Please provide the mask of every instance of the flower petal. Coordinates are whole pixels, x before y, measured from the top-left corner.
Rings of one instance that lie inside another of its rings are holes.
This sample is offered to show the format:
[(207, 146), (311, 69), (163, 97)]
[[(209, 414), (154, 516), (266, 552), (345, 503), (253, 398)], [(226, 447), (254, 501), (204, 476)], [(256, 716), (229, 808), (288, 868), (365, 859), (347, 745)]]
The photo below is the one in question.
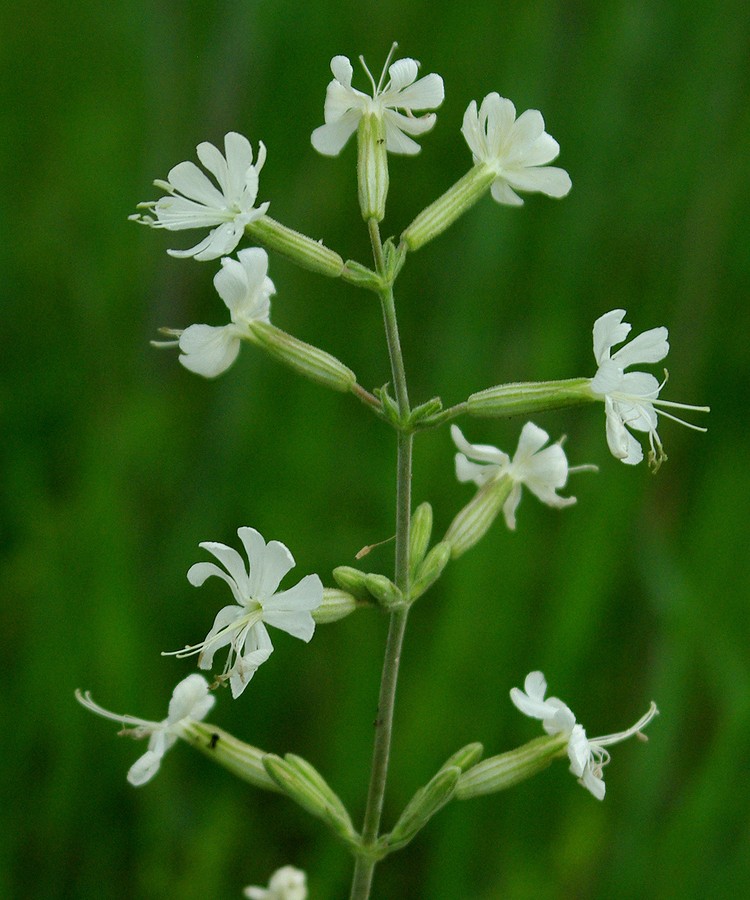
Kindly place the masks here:
[(511, 530), (515, 530), (516, 526), (516, 521), (515, 514), (521, 499), (522, 491), (521, 482), (515, 482), (503, 506), (503, 511), (507, 527)]
[[(436, 74), (432, 73), (399, 91), (398, 96), (393, 102), (388, 104), (398, 108), (414, 110), (434, 109), (441, 105), (444, 99), (444, 85), (442, 77)], [(391, 72), (397, 63), (391, 67)], [(405, 62), (404, 59), (398, 62)]]
[(529, 192), (540, 192), (550, 197), (561, 198), (567, 195), (571, 189), (572, 182), (567, 172), (561, 168), (548, 166), (549, 167), (530, 167), (518, 169), (503, 170), (503, 175), (514, 189)]
[(660, 362), (669, 353), (668, 332), (667, 327), (658, 327), (642, 333), (634, 338), (612, 355), (612, 359), (624, 369), (633, 364)]
[[(236, 132), (230, 132), (225, 135), (224, 141), (228, 174), (228, 189), (225, 193), (228, 201), (236, 201), (241, 195), (247, 183), (248, 170), (252, 167), (253, 159), (252, 148), (248, 139), (244, 136)], [(255, 193), (257, 193), (257, 181), (255, 181), (256, 186)]]
[(491, 190), (491, 194), (494, 200), (500, 204), (514, 206), (522, 206), (524, 201), (511, 188), (504, 178), (499, 177), (492, 183)]
[(225, 197), (211, 182), (204, 173), (192, 162), (186, 161), (178, 164), (168, 172), (168, 180), (172, 187), (188, 198), (208, 207), (222, 209), (227, 205)]
[(323, 592), (322, 583), (317, 575), (308, 575), (292, 588), (276, 595), (264, 605), (264, 622), (308, 642), (313, 636), (315, 624), (310, 612), (319, 607), (322, 602)]
[(285, 545), (279, 541), (271, 540), (266, 546), (261, 569), (253, 573), (253, 579), (256, 597), (260, 600), (265, 600), (273, 595), (282, 579), (295, 565), (295, 561), (291, 553)]
[(195, 373), (210, 378), (220, 375), (231, 366), (239, 354), (240, 342), (235, 326), (214, 327), (203, 324), (190, 325), (180, 336), (179, 346), (182, 353), (178, 358), (182, 366)]
[(218, 542), (202, 542), (198, 545), (213, 555), (225, 568), (236, 585), (242, 597), (247, 599), (248, 593), (248, 574), (243, 560), (239, 553), (233, 548)]
[(623, 321), (626, 311), (622, 309), (615, 309), (599, 317), (595, 322), (593, 328), (593, 348), (596, 361), (599, 365), (610, 358), (610, 352), (612, 347), (624, 341), (632, 327)]
[(526, 462), (546, 444), (549, 439), (548, 433), (531, 422), (527, 422), (522, 429), (517, 448), (513, 458), (513, 464)]
[(510, 457), (502, 451), (492, 445), (472, 444), (467, 441), (458, 427), (455, 424), (451, 426), (450, 434), (458, 450), (470, 457), (478, 462), (484, 462), (494, 464), (500, 466), (506, 466), (510, 461)]
[(338, 155), (351, 136), (357, 129), (362, 114), (361, 110), (349, 110), (340, 120), (324, 124), (313, 131), (311, 137), (312, 146), (321, 154), (331, 156)]
[(200, 721), (214, 705), (216, 699), (208, 692), (208, 684), (202, 676), (193, 673), (177, 684), (170, 700), (168, 712), (168, 724), (173, 724), (186, 717)]
[(330, 67), (335, 79), (343, 86), (347, 88), (351, 88), (351, 83), (353, 75), (353, 68), (349, 59), (342, 55), (337, 55), (331, 59)]
[(245, 526), (239, 528), (237, 533), (242, 543), (248, 558), (249, 565), (248, 596), (254, 596), (258, 594), (258, 588), (262, 575), (266, 550), (266, 543), (261, 534), (254, 528)]
[(383, 92), (383, 96), (400, 91), (407, 86), (412, 84), (417, 77), (419, 65), (418, 61), (411, 58), (403, 58), (395, 62), (389, 67), (388, 72), (390, 80), (388, 90)]
[(400, 130), (397, 123), (393, 121), (394, 113), (390, 110), (386, 110), (384, 114), (384, 118), (386, 145), (387, 151), (395, 154), (412, 156), (418, 154), (421, 150), (420, 145), (414, 141)]
[(154, 777), (160, 767), (162, 755), (150, 750), (148, 750), (131, 766), (127, 774), (127, 779), (130, 784), (134, 786), (142, 786)]

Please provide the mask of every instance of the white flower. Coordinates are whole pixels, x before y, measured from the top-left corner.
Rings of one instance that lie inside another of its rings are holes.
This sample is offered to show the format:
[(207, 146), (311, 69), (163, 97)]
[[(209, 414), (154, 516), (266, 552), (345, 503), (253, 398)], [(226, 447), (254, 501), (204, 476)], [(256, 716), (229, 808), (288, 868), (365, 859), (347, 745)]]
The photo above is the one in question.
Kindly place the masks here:
[(491, 187), (492, 196), (498, 203), (519, 206), (524, 202), (514, 191), (539, 192), (557, 198), (565, 197), (571, 189), (571, 179), (564, 169), (545, 165), (559, 156), (559, 145), (545, 130), (544, 119), (538, 110), (527, 110), (516, 119), (516, 111), (512, 102), (494, 92), (484, 97), (478, 112), (476, 101), (471, 102), (465, 113), (461, 130), (473, 155), (475, 164), (484, 163), (496, 173), (496, 178)]
[(591, 466), (569, 467), (565, 453), (560, 443), (555, 443), (544, 449), (550, 435), (531, 422), (527, 422), (522, 429), (517, 449), (512, 460), (506, 453), (490, 445), (475, 445), (468, 443), (457, 426), (451, 426), (451, 436), (460, 452), (455, 456), (456, 476), (460, 482), (472, 481), (480, 488), (490, 481), (506, 477), (512, 481), (512, 488), (503, 506), (503, 510), (507, 527), (512, 530), (516, 527), (515, 513), (520, 501), (523, 484), (545, 504), (558, 509), (576, 503), (576, 497), (561, 497), (555, 492), (566, 485), (568, 473), (596, 469)]
[(645, 741), (642, 731), (658, 713), (657, 705), (652, 702), (647, 712), (630, 728), (625, 731), (588, 740), (582, 725), (576, 723), (575, 716), (566, 704), (554, 697), (544, 699), (547, 685), (542, 672), (534, 671), (527, 676), (524, 683), (524, 691), (512, 687), (510, 694), (513, 704), (525, 715), (542, 720), (545, 731), (549, 734), (563, 733), (568, 735), (567, 751), (570, 762), (570, 770), (593, 796), (602, 801), (605, 795), (605, 784), (603, 780), (603, 768), (611, 759), (605, 747), (623, 741), (632, 736), (638, 736)]
[(183, 724), (189, 721), (201, 721), (215, 704), (215, 697), (209, 694), (207, 681), (199, 674), (191, 674), (175, 686), (169, 705), (167, 718), (160, 722), (149, 721), (127, 715), (121, 715), (110, 712), (94, 702), (89, 692), (76, 691), (75, 696), (84, 707), (101, 716), (131, 727), (120, 732), (138, 739), (149, 737), (148, 750), (131, 766), (126, 778), (133, 786), (140, 786), (148, 782), (158, 771), (163, 756), (181, 735)]
[(308, 896), (306, 877), (304, 872), (290, 865), (278, 869), (272, 876), (267, 889), (255, 886), (246, 887), (243, 892), (244, 896), (250, 900), (305, 900)]
[(232, 252), (240, 242), (246, 225), (262, 217), (268, 209), (269, 202), (254, 207), (258, 191), (258, 177), (265, 161), (266, 153), (265, 146), (260, 142), (257, 162), (253, 163), (253, 152), (248, 139), (235, 132), (228, 132), (224, 138), (225, 156), (212, 143), (202, 142), (196, 149), (199, 160), (215, 178), (219, 188), (191, 161), (181, 162), (170, 170), (167, 181), (158, 180), (153, 183), (169, 195), (158, 200), (138, 204), (139, 208), (150, 210), (155, 215), (131, 215), (130, 219), (152, 227), (179, 230), (197, 228), (213, 228), (207, 237), (188, 250), (167, 250), (174, 257), (194, 257), (199, 260), (211, 260)]
[(665, 327), (651, 329), (639, 335), (613, 353), (612, 348), (625, 340), (631, 329), (631, 325), (623, 321), (626, 311), (617, 308), (596, 319), (593, 330), (593, 348), (598, 370), (590, 385), (593, 395), (605, 403), (607, 443), (613, 456), (630, 465), (638, 464), (643, 458), (642, 447), (628, 429), (648, 432), (650, 445), (649, 464), (656, 468), (667, 458), (657, 431), (658, 415), (655, 407), (660, 407), (661, 414), (694, 430), (705, 432), (705, 428), (693, 425), (665, 411), (665, 407), (707, 412), (709, 408), (667, 401), (658, 399), (658, 395), (666, 380), (660, 384), (653, 375), (642, 372), (624, 372), (627, 367), (635, 364), (660, 362), (669, 352), (668, 331)]
[(336, 56), (331, 61), (331, 70), (334, 76), (327, 88), (324, 112), (325, 124), (313, 130), (311, 140), (314, 148), (322, 154), (332, 156), (338, 155), (365, 115), (372, 114), (382, 119), (385, 127), (386, 150), (395, 154), (413, 155), (419, 152), (420, 146), (407, 135), (422, 135), (433, 127), (437, 116), (431, 113), (415, 118), (411, 111), (437, 108), (445, 98), (442, 77), (433, 73), (416, 81), (419, 63), (410, 57), (398, 60), (388, 67), (389, 82), (383, 87), (385, 72), (396, 44), (394, 44), (389, 55), (377, 85), (361, 56), (360, 61), (372, 85), (373, 91), (372, 97), (352, 87), (353, 68), (347, 56)]
[(221, 260), (222, 269), (214, 276), (214, 286), (230, 312), (231, 323), (224, 326), (211, 326), (204, 324), (195, 324), (182, 331), (162, 328), (165, 333), (177, 337), (178, 341), (162, 342), (151, 342), (156, 346), (178, 346), (182, 352), (179, 358), (180, 363), (189, 370), (206, 377), (215, 377), (227, 370), (235, 360), (239, 352), (241, 340), (250, 337), (250, 323), (255, 321), (270, 322), (270, 297), (276, 292), (273, 283), (267, 276), (268, 260), (266, 252), (260, 248), (249, 248), (237, 252), (238, 260), (226, 257)]
[(195, 563), (186, 575), (193, 586), (201, 586), (210, 576), (217, 576), (228, 584), (236, 602), (221, 609), (216, 616), (212, 627), (204, 641), (169, 654), (179, 657), (199, 654), (199, 668), (206, 670), (211, 668), (215, 652), (228, 645), (230, 651), (220, 680), (229, 680), (233, 697), (240, 696), (260, 665), (269, 657), (273, 649), (266, 624), (280, 629), (307, 642), (312, 638), (315, 626), (311, 611), (319, 608), (323, 598), (323, 587), (318, 575), (307, 575), (296, 586), (276, 594), (279, 583), (296, 563), (285, 545), (277, 541), (266, 543), (257, 530), (242, 526), (237, 532), (249, 559), (249, 572), (237, 551), (221, 543), (204, 542), (199, 545), (217, 558), (224, 568), (209, 562)]

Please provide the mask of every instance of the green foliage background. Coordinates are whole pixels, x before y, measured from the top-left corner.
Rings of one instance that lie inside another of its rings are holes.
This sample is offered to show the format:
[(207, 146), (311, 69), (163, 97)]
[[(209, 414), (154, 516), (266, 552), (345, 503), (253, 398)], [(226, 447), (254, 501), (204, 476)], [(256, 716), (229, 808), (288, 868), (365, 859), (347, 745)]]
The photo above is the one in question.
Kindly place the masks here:
[[(601, 408), (575, 410), (536, 419), (555, 437), (567, 432), (570, 463), (597, 462), (601, 472), (574, 478), (575, 507), (558, 513), (525, 496), (514, 535), (500, 524), (415, 607), (405, 647), (386, 823), (455, 748), (477, 739), (493, 754), (537, 736), (538, 727), (511, 708), (507, 690), (539, 667), (593, 735), (629, 726), (655, 698), (662, 709), (646, 744), (617, 747), (601, 805), (580, 788), (561, 763), (508, 793), (447, 807), (410, 848), (379, 867), (375, 896), (385, 898), (729, 897), (750, 895), (747, 759), (750, 755), (747, 522), (748, 149), (747, 8), (742, 0), (651, 0), (477, 3), (186, 0), (40, 1), (0, 11), (0, 176), (2, 546), (3, 726), (0, 893), (4, 897), (225, 898), (289, 861), (308, 870), (312, 898), (345, 897), (351, 861), (325, 831), (285, 799), (248, 789), (182, 745), (171, 752), (155, 782), (137, 791), (125, 784), (125, 771), (141, 750), (74, 705), (74, 687), (88, 688), (108, 708), (161, 719), (171, 690), (190, 664), (158, 655), (203, 635), (226, 596), (218, 584), (195, 591), (184, 579), (203, 539), (233, 542), (238, 525), (250, 524), (293, 549), (300, 574), (329, 571), (393, 532), (394, 438), (355, 401), (303, 382), (248, 347), (226, 377), (205, 383), (147, 344), (159, 326), (224, 321), (211, 281), (216, 265), (172, 260), (164, 251), (193, 237), (150, 232), (125, 221), (137, 201), (156, 197), (150, 181), (193, 153), (195, 144), (236, 129), (269, 147), (260, 190), (275, 217), (367, 262), (368, 242), (356, 208), (353, 147), (333, 161), (314, 154), (308, 135), (321, 121), (330, 57), (363, 53), (377, 70), (392, 40), (446, 79), (446, 100), (418, 159), (393, 159), (386, 233), (398, 233), (418, 211), (464, 173), (471, 160), (458, 131), (466, 104), (493, 90), (543, 112), (575, 187), (562, 203), (531, 196), (522, 210), (500, 208), (488, 198), (445, 235), (410, 259), (398, 286), (400, 324), (414, 401), (439, 393), (447, 404), (497, 382), (594, 374), (589, 331), (596, 315), (622, 305), (636, 332), (667, 323), (671, 340), (669, 398), (713, 406), (705, 437), (665, 421), (661, 432), (671, 459), (657, 476), (618, 464), (607, 452)], [(327, 776), (361, 819), (386, 621), (363, 613), (318, 631), (309, 648), (279, 636), (276, 653), (237, 705), (222, 695), (212, 720), (266, 750), (304, 754)], [(389, 378), (379, 311), (371, 296), (271, 259), (276, 324), (340, 357), (372, 388)], [(432, 501), (439, 532), (471, 494), (452, 477), (452, 443), (443, 428), (417, 440), (414, 499)], [(468, 439), (513, 449), (522, 422), (461, 422)], [(392, 544), (367, 558), (373, 570), (390, 571)]]

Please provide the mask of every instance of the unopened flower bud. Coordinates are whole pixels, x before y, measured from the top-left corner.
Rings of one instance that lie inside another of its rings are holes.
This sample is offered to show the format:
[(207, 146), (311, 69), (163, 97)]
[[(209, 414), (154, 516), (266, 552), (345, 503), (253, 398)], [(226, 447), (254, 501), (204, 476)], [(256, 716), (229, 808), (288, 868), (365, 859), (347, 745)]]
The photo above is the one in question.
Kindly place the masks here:
[(367, 601), (371, 600), (371, 595), (366, 586), (367, 574), (361, 570), (348, 566), (340, 566), (333, 570), (333, 578), (341, 589), (352, 595), (357, 599), (363, 601)]
[(390, 834), (384, 839), (390, 851), (405, 846), (452, 797), (462, 770), (457, 766), (441, 769), (428, 784), (418, 790), (407, 805)]
[(366, 576), (366, 586), (371, 595), (386, 609), (390, 610), (403, 605), (404, 599), (402, 592), (392, 581), (385, 576), (378, 574), (371, 573)]
[(451, 557), (453, 546), (449, 541), (445, 540), (436, 545), (431, 549), (418, 569), (410, 587), (410, 601), (412, 602), (428, 590), (440, 576)]
[(410, 543), (409, 558), (412, 575), (414, 575), (424, 558), (428, 548), (432, 532), (433, 512), (430, 504), (426, 502), (419, 505), (412, 515), (410, 527)]
[(320, 349), (297, 339), (267, 322), (251, 322), (249, 337), (272, 356), (301, 374), (334, 390), (346, 392), (356, 383), (356, 375), (336, 358)]
[(474, 742), (464, 746), (454, 753), (444, 764), (441, 768), (441, 770), (456, 766), (464, 771), (478, 763), (482, 756), (484, 751), (483, 745), (479, 742)]
[(266, 754), (263, 759), (266, 770), (275, 783), (291, 798), (310, 813), (328, 823), (331, 828), (348, 843), (355, 839), (355, 832), (350, 818), (340, 799), (311, 764), (299, 757), (289, 754), (283, 759), (273, 754)]

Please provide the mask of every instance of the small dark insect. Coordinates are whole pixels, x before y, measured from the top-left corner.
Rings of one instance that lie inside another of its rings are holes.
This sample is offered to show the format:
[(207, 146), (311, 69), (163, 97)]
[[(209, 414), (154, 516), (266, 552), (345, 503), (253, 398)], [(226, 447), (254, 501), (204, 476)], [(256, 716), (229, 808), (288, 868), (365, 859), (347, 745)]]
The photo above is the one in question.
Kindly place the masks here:
[(214, 749), (219, 741), (220, 737), (218, 733), (212, 733), (209, 743), (209, 748)]
[(381, 145), (386, 141), (382, 138), (380, 139), (378, 139), (377, 142), (380, 146)]

